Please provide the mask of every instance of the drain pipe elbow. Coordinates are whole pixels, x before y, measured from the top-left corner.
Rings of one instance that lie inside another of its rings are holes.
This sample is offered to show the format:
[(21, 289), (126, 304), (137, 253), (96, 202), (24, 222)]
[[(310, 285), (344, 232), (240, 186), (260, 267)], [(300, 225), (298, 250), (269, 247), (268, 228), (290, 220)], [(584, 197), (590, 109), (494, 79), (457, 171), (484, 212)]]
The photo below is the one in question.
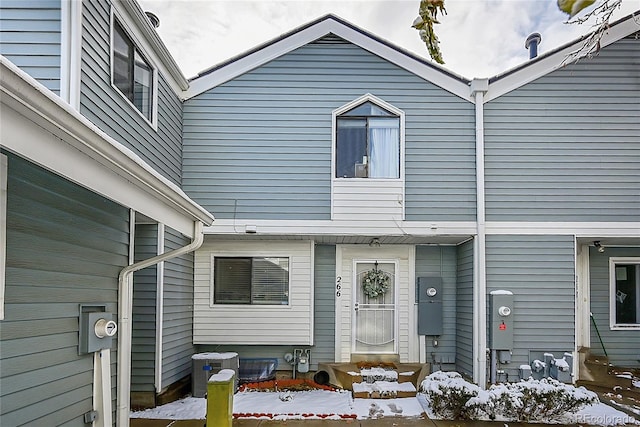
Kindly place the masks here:
[(119, 303), (118, 314), (119, 318), (118, 335), (117, 395), (117, 427), (129, 427), (130, 396), (132, 331), (131, 318), (133, 294), (132, 277), (136, 271), (155, 265), (159, 263), (197, 250), (202, 244), (204, 240), (203, 223), (195, 220), (193, 239), (188, 245), (150, 258), (127, 266), (120, 271), (118, 287), (119, 295)]

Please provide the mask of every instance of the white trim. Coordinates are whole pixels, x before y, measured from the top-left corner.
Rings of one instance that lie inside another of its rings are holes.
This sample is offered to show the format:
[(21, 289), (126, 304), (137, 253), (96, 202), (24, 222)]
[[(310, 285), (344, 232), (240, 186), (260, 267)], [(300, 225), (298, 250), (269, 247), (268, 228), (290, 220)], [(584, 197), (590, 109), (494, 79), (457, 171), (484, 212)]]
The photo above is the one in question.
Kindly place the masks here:
[(417, 331), (418, 305), (416, 298), (416, 245), (412, 245), (409, 247), (408, 274), (408, 289), (409, 295), (408, 299), (409, 303), (407, 308), (408, 310), (408, 317), (409, 327), (408, 334), (409, 338), (408, 347), (408, 361), (411, 362), (420, 361), (421, 345), (423, 345), (422, 348), (426, 349), (426, 342), (422, 339), (425, 336), (419, 336)]
[(352, 260), (352, 274), (351, 281), (352, 285), (351, 306), (351, 341), (350, 354), (370, 354), (370, 352), (356, 352), (356, 342), (357, 328), (355, 304), (357, 297), (360, 285), (357, 280), (357, 264), (372, 264), (377, 262), (379, 264), (393, 264), (394, 266), (394, 322), (393, 328), (394, 340), (394, 347), (392, 352), (376, 352), (376, 354), (397, 354), (403, 357), (399, 353), (399, 342), (400, 338), (399, 329), (399, 315), (400, 269), (400, 264), (399, 259), (381, 258), (360, 258), (354, 257)]
[(213, 215), (190, 199), (180, 188), (143, 161), (140, 157), (113, 139), (58, 97), (2, 56), (0, 56), (0, 99), (3, 122), (0, 132), (2, 146), (19, 155), (124, 206), (133, 208), (153, 219), (163, 223), (189, 237), (193, 237), (193, 221), (198, 220), (209, 226), (213, 221)]
[[(484, 103), (489, 102), (499, 97), (567, 65), (567, 58), (581, 46), (585, 42), (583, 37), (547, 55), (543, 55), (529, 63), (520, 66), (513, 70), (508, 71), (497, 76), (495, 80), (490, 83), (489, 90), (485, 96)], [(637, 17), (630, 17), (623, 21), (611, 26), (604, 34), (600, 41), (601, 49), (619, 40), (632, 34), (640, 29)]]
[(315, 298), (316, 300), (315, 291), (315, 242), (312, 240), (309, 241), (310, 249), (309, 247), (310, 255), (310, 285), (310, 303), (309, 318), (310, 328), (309, 345), (314, 345), (315, 339)]
[[(576, 246), (578, 249), (576, 258), (577, 276), (576, 313), (576, 350), (581, 347), (590, 348), (591, 344), (590, 335), (590, 284), (589, 251), (589, 245), (584, 244), (580, 245), (576, 242)], [(576, 369), (574, 372), (578, 372)]]
[[(165, 261), (160, 261), (156, 267), (156, 328), (155, 363), (155, 388), (157, 393), (161, 392), (162, 388), (163, 358), (163, 345), (164, 299), (164, 269)], [(156, 255), (160, 255), (165, 253), (165, 224), (158, 224), (157, 228)]]
[[(332, 219), (336, 219), (335, 204), (336, 185), (341, 188), (346, 187), (361, 188), (362, 192), (366, 192), (376, 188), (376, 184), (384, 185), (384, 183), (397, 184), (401, 189), (400, 200), (397, 202), (401, 204), (401, 215), (399, 219), (404, 220), (405, 216), (406, 197), (405, 192), (405, 115), (404, 111), (369, 93), (368, 93), (332, 111), (331, 160), (331, 203), (330, 210)], [(336, 178), (336, 171), (337, 118), (344, 113), (366, 102), (370, 102), (396, 115), (399, 119), (399, 178), (387, 178), (383, 179), (367, 178)], [(357, 218), (362, 220), (362, 215)]]
[(82, 2), (75, 0), (62, 0), (61, 5), (61, 57), (60, 80), (60, 97), (75, 109), (79, 111), (80, 105), (81, 56), (82, 42)]
[(627, 237), (640, 238), (640, 222), (513, 222), (487, 221), (486, 226), (487, 234), (504, 235), (565, 235), (570, 234), (579, 237), (591, 237), (595, 235), (611, 237)]
[[(343, 362), (342, 355), (342, 330), (343, 326), (342, 317), (342, 299), (344, 298), (343, 261), (343, 245), (336, 245), (335, 267), (336, 273), (335, 284), (336, 286), (335, 291), (334, 325), (335, 323), (334, 332), (334, 361), (339, 362)], [(340, 289), (336, 288), (341, 285)], [(340, 291), (340, 295), (338, 295), (338, 291)]]
[[(640, 293), (636, 293), (636, 318), (638, 323), (634, 324), (618, 324), (616, 321), (616, 294), (615, 290), (616, 274), (616, 270), (615, 268), (617, 264), (633, 264), (637, 266), (635, 269), (636, 279), (636, 284), (637, 288), (640, 288), (640, 257), (609, 257), (609, 304), (610, 330), (640, 330), (640, 320), (638, 320), (638, 316), (640, 316)], [(636, 289), (637, 292), (640, 289)]]
[(471, 221), (467, 222), (443, 222), (401, 221), (388, 220), (380, 221), (344, 220), (268, 220), (246, 219), (216, 219), (214, 225), (205, 228), (205, 234), (238, 235), (245, 235), (245, 225), (256, 225), (257, 235), (306, 235), (317, 236), (328, 235), (351, 236), (363, 235), (368, 236), (439, 236), (444, 235), (448, 236), (455, 235), (462, 237), (468, 237), (476, 234), (476, 223)]
[(475, 154), (476, 165), (477, 233), (474, 248), (474, 265), (475, 285), (473, 289), (474, 297), (473, 335), (474, 339), (473, 348), (473, 376), (474, 382), (484, 389), (486, 381), (487, 362), (486, 358), (487, 348), (487, 330), (486, 317), (487, 313), (486, 292), (486, 227), (485, 204), (484, 131), (484, 96), (488, 88), (488, 81), (484, 79), (475, 79), (471, 85), (472, 94), (475, 98), (475, 133), (476, 137)]
[[(132, 34), (134, 33), (130, 25), (122, 16), (112, 4), (110, 16), (109, 55), (110, 65), (110, 84), (113, 90), (120, 95), (123, 100), (147, 123), (157, 132), (158, 128), (157, 117), (158, 119), (158, 68), (157, 64), (150, 60), (147, 53)], [(143, 112), (126, 97), (114, 83), (114, 24), (116, 20), (123, 29), (132, 42), (134, 50), (133, 55), (137, 51), (152, 69), (151, 76), (152, 93), (151, 106), (151, 117), (146, 117)]]
[(7, 195), (8, 173), (8, 159), (6, 155), (0, 153), (0, 320), (3, 320), (5, 315), (4, 305), (5, 301), (6, 248), (7, 213)]
[(274, 41), (255, 51), (240, 57), (191, 81), (189, 89), (184, 92), (184, 100), (194, 97), (235, 78), (281, 56), (331, 33), (348, 41), (430, 82), (461, 98), (470, 102), (468, 86), (463, 77), (459, 77), (435, 64), (419, 59), (379, 41), (363, 30), (357, 29), (352, 24), (347, 25), (339, 20), (334, 16), (327, 16), (321, 20)]
[(189, 86), (188, 82), (177, 64), (162, 41), (155, 28), (153, 28), (144, 12), (140, 7), (136, 0), (120, 0), (111, 2), (113, 7), (118, 11), (118, 16), (125, 20), (129, 31), (135, 43), (142, 48), (148, 58), (157, 64), (159, 70), (167, 82), (172, 88), (176, 95), (181, 96)]
[(60, 9), (60, 85), (59, 96), (69, 104), (70, 92), (70, 80), (69, 76), (70, 72), (70, 64), (72, 35), (73, 31), (72, 28), (71, 7), (73, 2), (69, 0), (61, 0)]

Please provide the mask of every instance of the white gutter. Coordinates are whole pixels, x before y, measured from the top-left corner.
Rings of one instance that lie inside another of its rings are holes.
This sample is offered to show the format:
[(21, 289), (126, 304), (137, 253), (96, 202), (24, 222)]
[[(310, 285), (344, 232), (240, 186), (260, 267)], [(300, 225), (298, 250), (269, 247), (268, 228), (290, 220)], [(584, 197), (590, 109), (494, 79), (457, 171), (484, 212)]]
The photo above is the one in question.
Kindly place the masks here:
[(118, 344), (117, 389), (117, 427), (129, 427), (131, 364), (131, 352), (132, 330), (131, 319), (133, 292), (132, 279), (134, 272), (159, 263), (197, 250), (202, 244), (204, 239), (203, 228), (203, 223), (199, 221), (194, 221), (193, 241), (188, 245), (128, 266), (121, 270), (119, 277), (119, 307)]
[(488, 90), (488, 79), (474, 79), (471, 83), (471, 93), (475, 98), (476, 142), (476, 179), (477, 213), (477, 237), (475, 246), (474, 269), (475, 282), (473, 300), (473, 338), (474, 382), (484, 389), (486, 385), (487, 343), (486, 312), (486, 229), (485, 206), (485, 192), (484, 135), (484, 95)]

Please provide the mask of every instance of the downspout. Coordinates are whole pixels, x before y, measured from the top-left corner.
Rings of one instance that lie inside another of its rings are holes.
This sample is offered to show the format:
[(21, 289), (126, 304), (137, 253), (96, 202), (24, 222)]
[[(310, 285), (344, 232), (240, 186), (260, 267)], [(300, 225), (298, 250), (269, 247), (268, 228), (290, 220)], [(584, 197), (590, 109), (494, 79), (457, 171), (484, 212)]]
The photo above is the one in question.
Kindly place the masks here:
[(197, 250), (202, 244), (204, 239), (203, 228), (203, 223), (199, 221), (194, 221), (194, 233), (192, 242), (188, 245), (128, 266), (122, 269), (119, 275), (119, 308), (117, 386), (117, 426), (122, 427), (129, 427), (131, 365), (131, 352), (132, 332), (131, 317), (133, 293), (132, 278), (134, 272), (155, 265), (159, 263)]
[(473, 336), (474, 344), (473, 348), (474, 366), (474, 382), (484, 389), (486, 385), (487, 346), (486, 307), (486, 230), (485, 207), (484, 121), (484, 95), (488, 90), (488, 79), (474, 79), (471, 83), (471, 93), (475, 100), (476, 144), (476, 177), (477, 217), (477, 236), (475, 248), (475, 282), (473, 300), (474, 309)]

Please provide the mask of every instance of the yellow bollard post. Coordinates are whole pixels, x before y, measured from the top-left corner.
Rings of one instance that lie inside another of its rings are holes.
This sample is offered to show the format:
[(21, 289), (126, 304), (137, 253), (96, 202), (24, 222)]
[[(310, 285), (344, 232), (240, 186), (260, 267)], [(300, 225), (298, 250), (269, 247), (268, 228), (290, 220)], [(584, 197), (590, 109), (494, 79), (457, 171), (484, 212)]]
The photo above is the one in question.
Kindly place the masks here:
[(235, 389), (234, 371), (229, 369), (223, 369), (209, 378), (207, 386), (207, 400), (206, 427), (232, 427), (233, 415), (233, 397)]

